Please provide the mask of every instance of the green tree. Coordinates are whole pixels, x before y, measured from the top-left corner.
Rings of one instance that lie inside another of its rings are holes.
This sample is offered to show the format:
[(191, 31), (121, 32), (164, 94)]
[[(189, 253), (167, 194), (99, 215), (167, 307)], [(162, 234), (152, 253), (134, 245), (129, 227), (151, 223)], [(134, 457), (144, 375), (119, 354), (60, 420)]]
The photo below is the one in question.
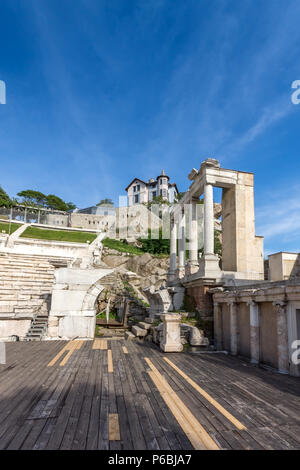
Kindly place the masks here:
[(68, 202), (67, 204), (66, 202), (66, 206), (69, 208), (66, 210), (71, 211), (73, 210), (76, 209), (77, 206), (73, 203), (72, 202)]
[(51, 194), (47, 196), (46, 195), (47, 207), (54, 210), (67, 211), (69, 210), (68, 205), (59, 197), (55, 195)]
[(38, 191), (32, 190), (23, 190), (16, 195), (22, 198), (21, 204), (33, 206), (44, 207), (46, 204), (46, 196), (42, 193)]
[(0, 185), (0, 207), (7, 207), (7, 208), (12, 206), (13, 202), (8, 195)]

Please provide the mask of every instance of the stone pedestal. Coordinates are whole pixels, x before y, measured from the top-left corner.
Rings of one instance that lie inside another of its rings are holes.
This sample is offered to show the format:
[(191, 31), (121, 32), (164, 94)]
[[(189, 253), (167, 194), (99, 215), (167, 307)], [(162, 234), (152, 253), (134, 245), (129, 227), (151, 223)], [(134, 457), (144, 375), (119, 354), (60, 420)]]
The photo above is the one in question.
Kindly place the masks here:
[(181, 314), (165, 314), (160, 316), (163, 323), (163, 338), (160, 344), (160, 348), (165, 352), (180, 352), (183, 350), (183, 346), (181, 343), (180, 325), (181, 319)]
[(221, 277), (221, 271), (219, 265), (219, 258), (217, 255), (211, 254), (206, 254), (201, 257), (199, 261), (199, 265), (198, 276), (200, 277), (218, 279)]

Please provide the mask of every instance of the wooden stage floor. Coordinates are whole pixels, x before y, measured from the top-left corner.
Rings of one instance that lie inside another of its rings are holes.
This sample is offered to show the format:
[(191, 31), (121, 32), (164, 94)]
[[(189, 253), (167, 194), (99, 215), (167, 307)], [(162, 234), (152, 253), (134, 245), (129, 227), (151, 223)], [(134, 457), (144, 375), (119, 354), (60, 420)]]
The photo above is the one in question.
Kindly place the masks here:
[(281, 375), (257, 368), (238, 359), (221, 354), (164, 354), (152, 345), (121, 339), (97, 339), (92, 341), (21, 343), (7, 343), (7, 365), (0, 365), (0, 449), (95, 449), (126, 450), (255, 449), (300, 449), (300, 379)]

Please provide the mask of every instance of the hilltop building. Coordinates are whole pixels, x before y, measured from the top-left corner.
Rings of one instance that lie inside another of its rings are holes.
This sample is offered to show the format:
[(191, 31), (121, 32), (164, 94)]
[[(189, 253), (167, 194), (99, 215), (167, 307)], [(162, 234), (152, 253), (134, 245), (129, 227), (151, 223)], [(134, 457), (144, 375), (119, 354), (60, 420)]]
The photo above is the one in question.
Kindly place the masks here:
[(152, 178), (147, 182), (144, 181), (138, 178), (133, 179), (131, 183), (127, 186), (126, 190), (128, 195), (128, 206), (130, 207), (137, 204), (147, 203), (152, 201), (156, 197), (160, 196), (171, 203), (174, 202), (175, 197), (178, 192), (176, 183), (170, 183), (170, 177), (165, 174), (163, 169), (161, 173), (155, 180)]

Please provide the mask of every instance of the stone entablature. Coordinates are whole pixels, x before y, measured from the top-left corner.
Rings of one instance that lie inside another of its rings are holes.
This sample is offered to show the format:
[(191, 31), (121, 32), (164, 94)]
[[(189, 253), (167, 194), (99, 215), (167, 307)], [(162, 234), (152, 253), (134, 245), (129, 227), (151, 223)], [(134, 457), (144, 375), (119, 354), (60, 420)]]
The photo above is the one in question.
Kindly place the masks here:
[(300, 376), (300, 366), (295, 363), (293, 357), (295, 350), (295, 342), (300, 340), (298, 336), (300, 329), (300, 282), (265, 283), (234, 288), (214, 288), (209, 291), (213, 295), (214, 317), (214, 330), (215, 346), (217, 350), (227, 350), (232, 354), (247, 357), (255, 364), (264, 364), (274, 367), (280, 372)]

